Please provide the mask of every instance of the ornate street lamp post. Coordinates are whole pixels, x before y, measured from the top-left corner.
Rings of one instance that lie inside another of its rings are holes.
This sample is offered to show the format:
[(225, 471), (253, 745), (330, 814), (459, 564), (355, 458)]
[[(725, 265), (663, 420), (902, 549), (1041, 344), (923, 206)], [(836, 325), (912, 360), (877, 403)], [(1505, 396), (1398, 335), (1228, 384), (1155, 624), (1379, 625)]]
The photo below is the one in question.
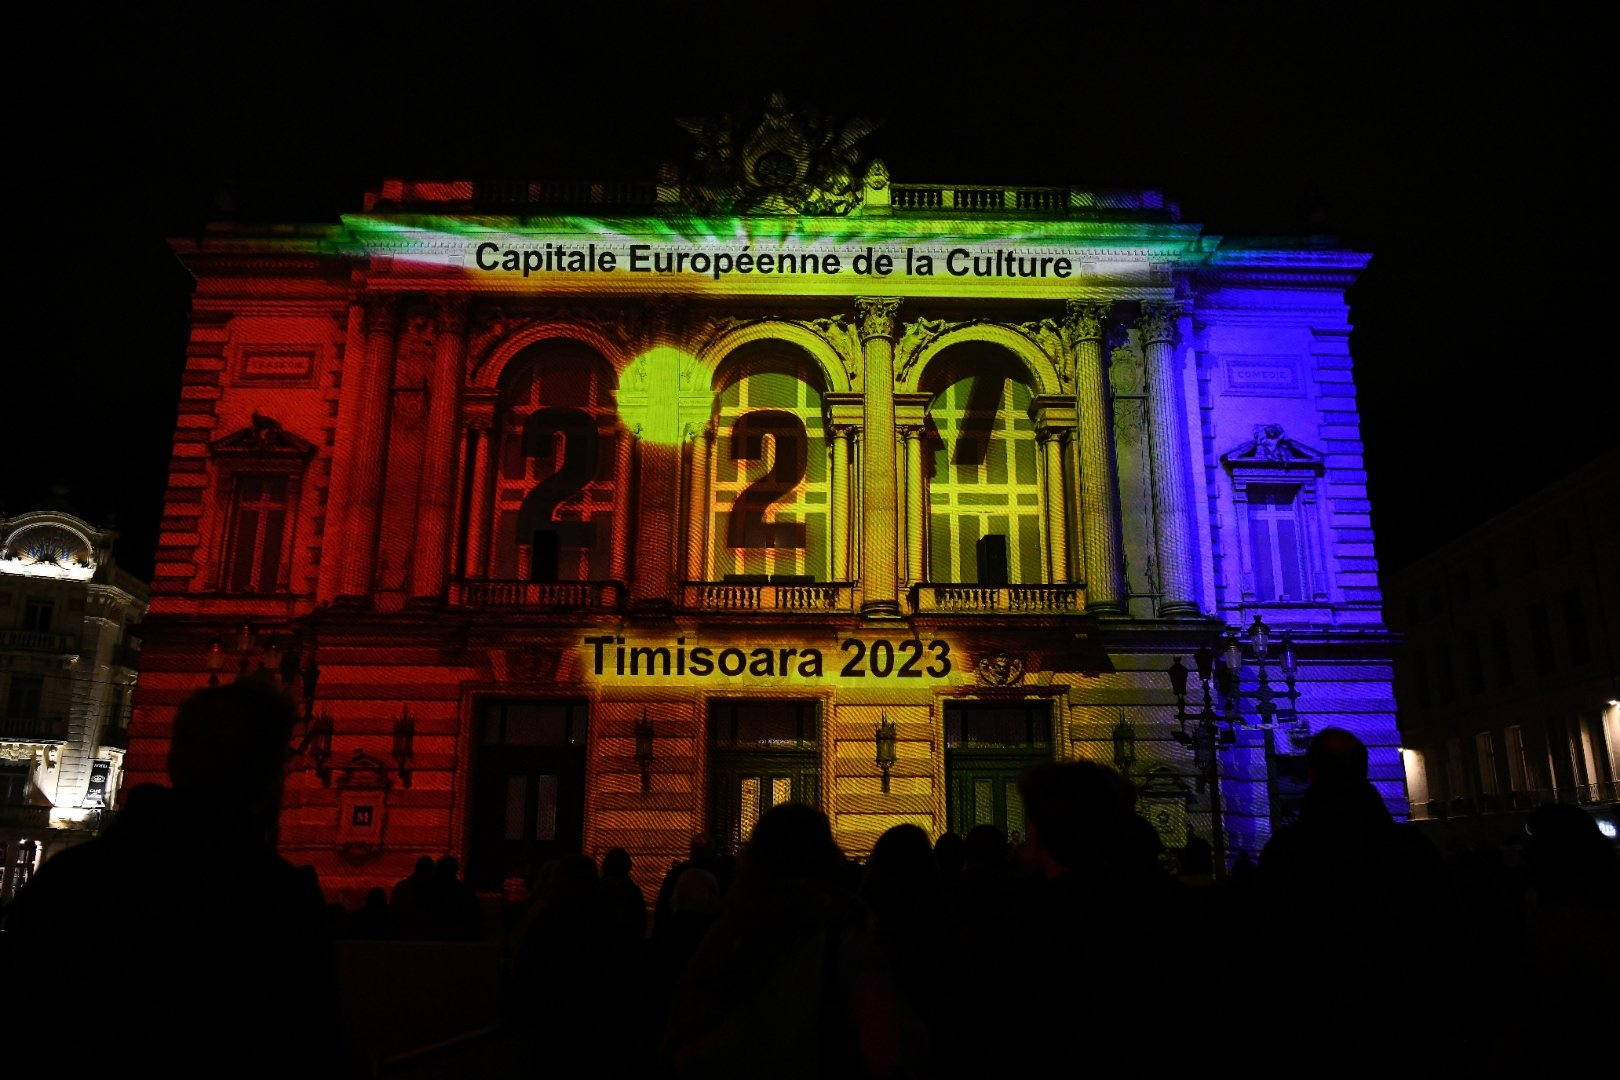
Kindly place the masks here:
[[(1187, 708), (1187, 669), (1179, 657), (1173, 659), (1168, 672), (1177, 701), (1177, 741), (1193, 752), (1200, 792), (1207, 789), (1210, 797), (1212, 845), (1217, 876), (1225, 874), (1225, 842), (1220, 782), (1219, 751), (1235, 744), (1238, 727), (1270, 731), (1300, 722), (1294, 703), (1301, 696), (1296, 686), (1297, 658), (1289, 631), (1282, 634), (1274, 658), (1270, 630), (1258, 614), (1245, 633), (1229, 626), (1221, 636), (1219, 657), (1211, 643), (1202, 644), (1194, 655), (1202, 698), (1194, 712)], [(1246, 690), (1242, 684), (1246, 664), (1245, 637), (1255, 673), (1255, 688)], [(1279, 690), (1268, 666), (1275, 662), (1286, 686)]]

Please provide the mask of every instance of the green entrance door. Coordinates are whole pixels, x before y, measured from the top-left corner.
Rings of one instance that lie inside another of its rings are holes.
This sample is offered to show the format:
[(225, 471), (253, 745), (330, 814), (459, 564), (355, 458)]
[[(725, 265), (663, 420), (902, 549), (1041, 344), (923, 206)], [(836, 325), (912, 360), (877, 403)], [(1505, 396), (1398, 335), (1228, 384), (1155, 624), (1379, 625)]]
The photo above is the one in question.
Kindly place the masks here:
[(584, 700), (499, 700), (488, 702), (482, 711), (476, 756), (467, 880), (477, 889), (496, 889), (511, 870), (539, 864), (552, 857), (581, 852), (585, 778), (585, 747), (588, 706)]
[(791, 801), (817, 807), (819, 800), (818, 702), (810, 701), (762, 701), (719, 699), (709, 704), (708, 816), (710, 833), (721, 846), (737, 852), (746, 843), (759, 817), (771, 807)]
[(1021, 841), (1027, 832), (1022, 801), (1017, 788), (1017, 780), (1026, 767), (1052, 760), (1050, 704), (1043, 702), (967, 702), (946, 704), (945, 717), (948, 828), (963, 837), (975, 826), (987, 824), (997, 827), (1014, 843)]

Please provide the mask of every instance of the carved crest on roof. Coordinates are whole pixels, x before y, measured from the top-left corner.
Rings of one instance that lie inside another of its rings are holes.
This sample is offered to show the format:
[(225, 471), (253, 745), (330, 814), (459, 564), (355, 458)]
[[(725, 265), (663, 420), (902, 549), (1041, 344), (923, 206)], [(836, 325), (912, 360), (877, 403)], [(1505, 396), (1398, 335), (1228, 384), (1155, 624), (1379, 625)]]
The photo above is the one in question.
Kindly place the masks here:
[(678, 183), (682, 202), (702, 212), (769, 213), (824, 215), (845, 214), (861, 203), (869, 174), (874, 184), (886, 183), (886, 171), (875, 161), (875, 170), (863, 170), (857, 144), (878, 125), (862, 117), (840, 123), (813, 111), (792, 112), (781, 93), (772, 93), (759, 117), (735, 117), (727, 113), (717, 117), (677, 119), (677, 124), (698, 141), (687, 162), (666, 164), (665, 173)]
[(1255, 424), (1252, 439), (1222, 456), (1222, 463), (1227, 467), (1291, 469), (1304, 469), (1321, 472), (1323, 468), (1323, 457), (1320, 452), (1285, 435), (1282, 424)]
[(316, 450), (313, 444), (288, 431), (277, 421), (254, 411), (250, 425), (212, 441), (211, 446), (212, 453), (259, 457), (309, 457)]

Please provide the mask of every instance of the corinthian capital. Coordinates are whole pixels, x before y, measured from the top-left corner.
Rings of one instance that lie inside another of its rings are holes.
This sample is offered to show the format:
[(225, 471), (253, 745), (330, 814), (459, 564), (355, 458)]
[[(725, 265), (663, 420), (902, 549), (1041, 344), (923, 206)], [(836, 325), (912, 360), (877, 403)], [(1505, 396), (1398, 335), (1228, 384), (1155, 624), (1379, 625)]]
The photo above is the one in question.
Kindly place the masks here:
[(464, 296), (452, 296), (440, 299), (437, 311), (437, 333), (442, 336), (461, 336), (466, 330), (469, 311), (469, 299)]
[(1180, 312), (1179, 306), (1173, 303), (1142, 302), (1138, 326), (1144, 344), (1162, 343), (1167, 342), (1173, 344), (1179, 340), (1178, 320)]
[(895, 321), (901, 302), (900, 298), (882, 297), (858, 297), (855, 301), (858, 316), (860, 320), (860, 335), (863, 340), (873, 337), (893, 338), (895, 327)]
[(1075, 341), (1102, 341), (1104, 330), (1104, 323), (1112, 307), (1111, 302), (1070, 299), (1066, 301), (1066, 320)]
[(391, 333), (396, 329), (398, 316), (400, 307), (398, 297), (391, 295), (381, 295), (366, 298), (364, 302), (366, 311), (365, 324), (368, 333)]

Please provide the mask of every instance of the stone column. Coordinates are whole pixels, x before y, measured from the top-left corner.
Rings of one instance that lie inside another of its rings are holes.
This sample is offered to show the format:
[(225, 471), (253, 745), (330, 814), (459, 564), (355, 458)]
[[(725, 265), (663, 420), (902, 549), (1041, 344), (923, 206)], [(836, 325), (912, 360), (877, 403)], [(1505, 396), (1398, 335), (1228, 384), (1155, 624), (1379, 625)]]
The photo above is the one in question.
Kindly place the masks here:
[(901, 431), (904, 459), (905, 493), (906, 584), (924, 581), (925, 535), (927, 514), (922, 478), (921, 447), (921, 429), (915, 426), (906, 426)]
[(687, 581), (701, 581), (706, 579), (706, 561), (708, 513), (710, 503), (710, 472), (715, 430), (712, 422), (695, 429), (689, 437), (692, 445), (692, 465), (689, 478), (687, 543), (685, 576)]
[(442, 599), (445, 593), (455, 468), (459, 460), (455, 443), (464, 363), (468, 300), (459, 296), (444, 299), (439, 304), (433, 368), (431, 374), (425, 455), (418, 505), (417, 549), (413, 563), (410, 597), (417, 601)]
[(633, 505), (630, 494), (634, 448), (634, 435), (621, 423), (615, 432), (614, 453), (613, 488), (614, 509), (611, 526), (611, 544), (609, 560), (609, 575), (611, 579), (622, 584), (627, 583), (629, 567), (629, 528)]
[(1083, 566), (1079, 569), (1086, 586), (1087, 610), (1100, 614), (1123, 614), (1126, 610), (1123, 591), (1121, 546), (1116, 515), (1116, 475), (1113, 451), (1113, 434), (1102, 355), (1104, 323), (1111, 305), (1105, 302), (1069, 300), (1066, 312), (1076, 351), (1076, 385), (1080, 471), (1078, 523), (1082, 533)]
[[(354, 462), (352, 452), (361, 394), (364, 387), (364, 369), (366, 313), (363, 305), (357, 301), (349, 305), (341, 371), (343, 380), (337, 424), (336, 444), (338, 457), (334, 461), (325, 509), (317, 597), (320, 602), (331, 602), (341, 591), (347, 525), (350, 512), (350, 486)], [(216, 568), (210, 572), (216, 584), (222, 568)], [(209, 543), (201, 548), (205, 551), (216, 551), (216, 545)]]
[(391, 295), (373, 298), (367, 306), (365, 358), (362, 395), (351, 462), (350, 511), (344, 542), (344, 567), (339, 596), (352, 600), (369, 599), (372, 588), (383, 488), (389, 402), (397, 344), (399, 301)]
[(1193, 591), (1193, 538), (1189, 521), (1189, 497), (1186, 480), (1186, 453), (1177, 404), (1180, 393), (1176, 357), (1178, 306), (1172, 303), (1143, 303), (1139, 324), (1145, 357), (1150, 435), (1150, 460), (1161, 598), (1158, 611), (1161, 616), (1195, 615), (1199, 614)]
[(1049, 584), (1063, 584), (1069, 581), (1068, 560), (1068, 545), (1063, 475), (1064, 439), (1062, 430), (1048, 428), (1037, 432), (1037, 439), (1042, 448), (1044, 460), (1044, 485), (1043, 504), (1047, 537)]
[(866, 433), (863, 487), (862, 579), (863, 587), (862, 615), (868, 618), (889, 619), (900, 617), (897, 574), (899, 530), (895, 446), (895, 415), (893, 358), (895, 320), (901, 301), (896, 298), (863, 297), (856, 299), (864, 361), (864, 429)]
[(850, 551), (849, 507), (850, 489), (849, 479), (852, 431), (846, 426), (832, 426), (831, 459), (830, 527), (831, 533), (831, 581), (842, 582), (850, 579), (849, 555)]
[(470, 418), (468, 423), (473, 463), (472, 481), (467, 501), (469, 518), (466, 549), (466, 558), (463, 575), (468, 581), (485, 580), (488, 575), (488, 542), (492, 513), (491, 482), (491, 449), (492, 417), (479, 415)]

